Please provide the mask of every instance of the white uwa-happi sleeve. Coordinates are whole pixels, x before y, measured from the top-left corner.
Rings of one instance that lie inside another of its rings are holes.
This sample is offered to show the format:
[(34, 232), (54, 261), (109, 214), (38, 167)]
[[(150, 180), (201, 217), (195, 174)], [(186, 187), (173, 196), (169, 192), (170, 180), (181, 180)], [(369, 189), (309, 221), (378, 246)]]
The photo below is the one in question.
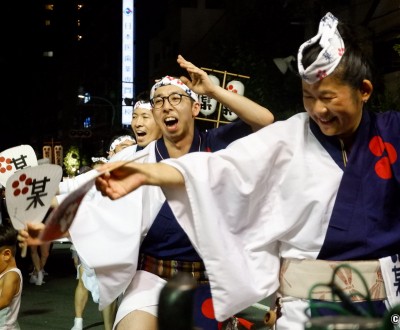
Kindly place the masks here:
[(264, 134), (258, 133), (236, 141), (228, 149), (213, 153), (193, 153), (176, 160), (165, 161), (178, 168), (185, 177), (186, 190), (167, 189), (163, 190), (175, 215), (204, 260), (211, 285), (215, 312), (218, 320), (223, 320), (275, 292), (279, 285), (278, 276), (280, 265), (276, 242), (266, 240), (264, 236), (266, 232), (274, 232), (277, 236), (280, 231), (280, 217), (273, 217), (277, 206), (273, 206), (273, 196), (280, 180), (280, 173), (272, 169), (282, 167), (289, 160), (290, 154), (276, 153), (275, 150), (283, 150), (282, 145), (266, 144)]
[[(114, 201), (101, 195), (98, 191), (95, 197), (89, 200), (84, 200), (81, 204), (70, 230), (71, 239), (79, 255), (89, 267), (93, 268), (99, 283), (100, 298), (99, 309), (101, 310), (116, 299), (129, 285), (136, 272), (139, 248), (143, 234), (147, 231), (155, 217), (165, 198), (161, 190), (157, 187), (145, 187), (129, 194), (120, 199)], [(140, 159), (141, 162), (155, 162), (154, 147), (149, 150), (149, 155), (145, 158)], [(151, 208), (147, 205), (150, 198), (152, 201)], [(143, 153), (148, 152), (144, 148)], [(138, 151), (136, 156), (140, 155)]]
[[(280, 258), (283, 254), (281, 246), (285, 246), (285, 253), (294, 254), (300, 258), (314, 258), (323, 240), (323, 233), (327, 225), (340, 179), (340, 170), (308, 129), (308, 118), (306, 114), (299, 114), (283, 122), (277, 122), (259, 131), (232, 143), (227, 149), (212, 153), (198, 152), (189, 154), (177, 159), (163, 161), (175, 167), (184, 175), (185, 183), (184, 188), (162, 189), (176, 217), (204, 261), (210, 281), (215, 313), (218, 320), (223, 320), (264, 298), (274, 293), (279, 287)], [(329, 180), (320, 180), (325, 176), (334, 178)]]
[(99, 285), (100, 298), (99, 303), (99, 309), (101, 310), (115, 300), (128, 286), (136, 270), (141, 231), (142, 207), (141, 209), (142, 193), (140, 189), (122, 198), (114, 201), (100, 195), (93, 199), (82, 203), (79, 208), (70, 230), (71, 239), (79, 255), (89, 267), (94, 269)]

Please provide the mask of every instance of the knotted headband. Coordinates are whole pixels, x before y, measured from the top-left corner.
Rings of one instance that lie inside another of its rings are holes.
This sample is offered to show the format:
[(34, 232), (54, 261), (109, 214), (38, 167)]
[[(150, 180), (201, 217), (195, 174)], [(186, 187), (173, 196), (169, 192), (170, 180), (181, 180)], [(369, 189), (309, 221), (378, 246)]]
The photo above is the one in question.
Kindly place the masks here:
[[(333, 72), (338, 65), (344, 53), (345, 49), (343, 40), (338, 30), (337, 31), (338, 20), (334, 15), (329, 12), (320, 20), (319, 29), (317, 35), (302, 44), (299, 49), (298, 54), (298, 70), (301, 78), (310, 84), (316, 83), (316, 82), (321, 80)], [(317, 57), (317, 58), (311, 65), (304, 69), (302, 62), (303, 54), (306, 48), (318, 43), (323, 48)]]
[(151, 110), (152, 110), (152, 106), (151, 106), (150, 102), (142, 101), (141, 100), (136, 102), (133, 108), (134, 110), (138, 108), (146, 109)]
[(199, 102), (198, 95), (195, 93), (179, 79), (175, 78), (171, 76), (165, 76), (154, 84), (150, 92), (150, 98), (152, 99), (154, 96), (155, 91), (160, 87), (169, 85), (173, 85), (178, 87), (185, 91), (186, 94), (192, 98), (195, 102)]

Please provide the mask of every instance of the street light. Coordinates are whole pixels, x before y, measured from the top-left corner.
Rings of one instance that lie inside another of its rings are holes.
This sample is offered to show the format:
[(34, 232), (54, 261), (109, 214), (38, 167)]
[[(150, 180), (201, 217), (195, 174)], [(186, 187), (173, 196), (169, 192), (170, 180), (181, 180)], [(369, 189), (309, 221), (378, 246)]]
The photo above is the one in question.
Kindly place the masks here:
[(114, 124), (115, 114), (116, 112), (115, 107), (112, 103), (112, 102), (105, 98), (97, 96), (91, 96), (90, 93), (85, 93), (83, 94), (79, 94), (78, 97), (79, 99), (83, 100), (83, 103), (87, 103), (91, 100), (97, 100), (105, 102), (112, 108), (112, 115), (111, 122), (111, 126), (112, 128)]

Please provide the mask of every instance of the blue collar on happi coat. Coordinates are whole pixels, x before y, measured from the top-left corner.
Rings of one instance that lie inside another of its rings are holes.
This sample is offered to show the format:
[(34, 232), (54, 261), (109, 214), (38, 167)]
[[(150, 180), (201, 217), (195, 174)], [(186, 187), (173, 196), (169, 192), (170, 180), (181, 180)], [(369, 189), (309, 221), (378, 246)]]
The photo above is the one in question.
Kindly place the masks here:
[[(343, 162), (341, 145), (337, 138), (324, 136), (315, 123), (310, 118), (310, 128), (319, 141), (329, 153), (338, 166), (343, 169), (343, 174), (324, 243), (317, 259), (332, 260), (357, 260), (376, 259), (400, 253), (400, 112), (390, 111), (382, 113), (373, 113), (363, 110), (363, 116), (350, 152), (346, 167)], [(329, 180), (329, 177), (320, 179)]]

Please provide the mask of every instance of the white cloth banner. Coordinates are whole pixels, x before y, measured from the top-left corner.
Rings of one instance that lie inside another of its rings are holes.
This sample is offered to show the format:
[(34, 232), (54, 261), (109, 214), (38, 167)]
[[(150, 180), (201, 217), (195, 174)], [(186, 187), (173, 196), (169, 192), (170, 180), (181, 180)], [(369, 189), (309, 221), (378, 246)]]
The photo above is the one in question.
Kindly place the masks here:
[(387, 297), (389, 303), (391, 308), (400, 303), (400, 255), (395, 255), (393, 256), (379, 259), (380, 265), (381, 265), (382, 275), (384, 281)]

